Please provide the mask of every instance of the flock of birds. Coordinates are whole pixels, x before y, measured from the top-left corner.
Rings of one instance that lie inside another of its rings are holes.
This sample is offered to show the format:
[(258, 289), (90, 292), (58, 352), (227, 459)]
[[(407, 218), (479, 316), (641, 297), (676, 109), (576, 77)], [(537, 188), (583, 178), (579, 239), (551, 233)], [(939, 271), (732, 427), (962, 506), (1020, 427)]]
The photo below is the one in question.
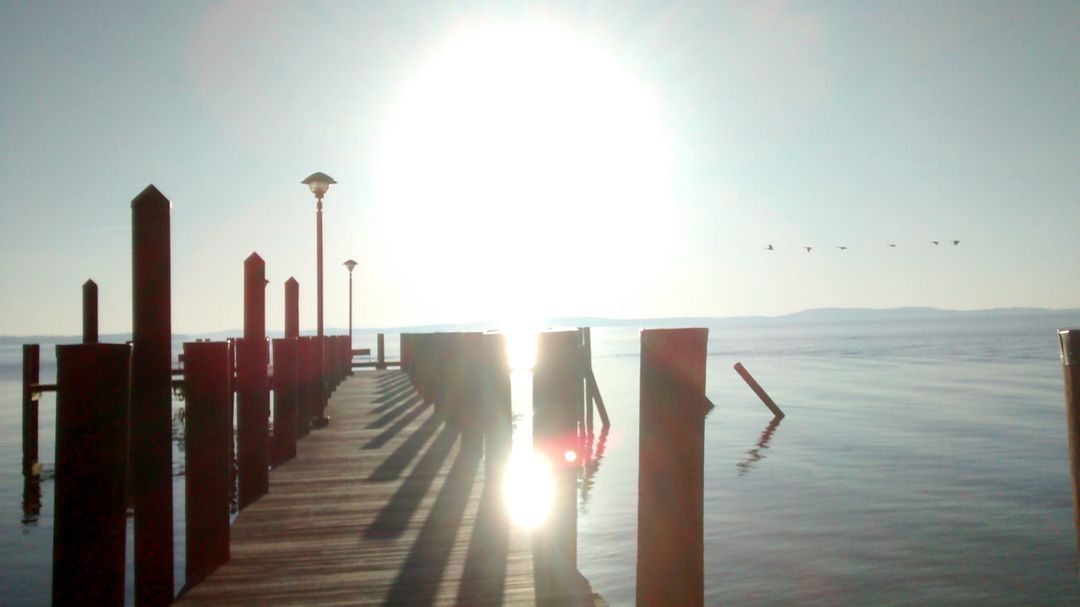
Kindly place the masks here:
[[(809, 254), (815, 247), (811, 246), (801, 246)], [(772, 244), (768, 244), (765, 248), (765, 250), (772, 251), (776, 250)], [(953, 246), (960, 245), (960, 240), (945, 241), (947, 242), (951, 242)], [(838, 249), (845, 252), (849, 247), (840, 245), (836, 247)], [(933, 240), (935, 241), (928, 241), (933, 245), (937, 246), (941, 244), (941, 241)], [(893, 248), (897, 248), (897, 245), (893, 243), (888, 243), (886, 246)]]

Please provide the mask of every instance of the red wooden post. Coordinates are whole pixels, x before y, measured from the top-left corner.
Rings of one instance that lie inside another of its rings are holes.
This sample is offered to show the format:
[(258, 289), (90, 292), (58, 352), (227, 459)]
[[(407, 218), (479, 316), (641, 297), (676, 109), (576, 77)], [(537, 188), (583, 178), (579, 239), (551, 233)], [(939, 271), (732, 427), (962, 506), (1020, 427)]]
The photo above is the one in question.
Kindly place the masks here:
[(123, 344), (83, 344), (57, 347), (57, 391), (55, 505), (53, 543), (52, 601), (54, 605), (124, 605), (126, 515), (125, 506), (125, 474), (127, 467), (127, 441), (129, 369), (131, 349)]
[(39, 471), (36, 466), (39, 458), (38, 453), (39, 414), (38, 395), (32, 387), (40, 382), (40, 346), (36, 344), (23, 344), (22, 349), (22, 467), (24, 476), (36, 476)]
[(135, 606), (168, 605), (173, 599), (172, 403), (170, 202), (151, 184), (132, 200), (132, 259), (133, 329), (131, 359), (130, 441), (129, 446), (131, 489), (135, 510), (134, 531)]
[(95, 282), (91, 279), (86, 281), (83, 285), (82, 289), (83, 305), (83, 336), (82, 343), (86, 344), (97, 343), (99, 338), (98, 331), (98, 288)]
[(295, 278), (291, 277), (285, 283), (285, 327), (284, 338), (299, 338), (299, 285)]
[(1074, 512), (1074, 529), (1077, 543), (1078, 559), (1080, 561), (1080, 330), (1059, 330), (1059, 336), (1064, 376), (1067, 434), (1068, 436)]
[(298, 338), (297, 373), (298, 391), (297, 420), (297, 434), (298, 438), (306, 436), (310, 433), (311, 423), (313, 415), (316, 395), (314, 384), (315, 371), (315, 360), (316, 352), (314, 338), (309, 336)]
[(244, 338), (240, 341), (238, 354), (237, 431), (237, 455), (239, 475), (238, 503), (241, 510), (268, 491), (269, 445), (268, 427), (269, 419), (268, 347), (265, 334), (265, 263), (255, 252), (244, 261), (245, 288), (244, 305), (245, 309)]
[(384, 333), (377, 333), (377, 369), (386, 369), (385, 356)]
[(549, 524), (534, 531), (534, 568), (538, 594), (565, 593), (573, 591), (567, 585), (576, 578), (577, 501), (576, 480), (580, 456), (578, 452), (577, 417), (582, 405), (580, 366), (580, 340), (577, 331), (556, 331), (539, 334), (537, 341), (537, 352), (533, 382), (533, 435), (534, 447), (554, 469), (554, 492)]
[(642, 330), (641, 343), (637, 591), (637, 605), (673, 604), (693, 607), (704, 604), (703, 537), (704, 418), (708, 408), (704, 393), (708, 329)]
[(185, 427), (186, 559), (186, 585), (189, 589), (230, 559), (229, 540), (229, 520), (233, 439), (230, 347), (228, 342), (184, 343), (184, 387), (186, 403)]
[(277, 466), (295, 457), (296, 453), (297, 425), (298, 339), (274, 339), (272, 343), (274, 368), (274, 428), (272, 446), (272, 465)]

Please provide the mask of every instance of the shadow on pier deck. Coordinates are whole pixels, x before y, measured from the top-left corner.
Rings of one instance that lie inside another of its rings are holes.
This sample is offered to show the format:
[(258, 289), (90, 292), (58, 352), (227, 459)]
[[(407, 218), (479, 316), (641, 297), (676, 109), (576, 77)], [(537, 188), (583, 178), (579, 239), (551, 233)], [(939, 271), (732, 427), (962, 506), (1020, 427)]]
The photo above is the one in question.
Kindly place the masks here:
[(506, 525), (500, 492), (493, 486), (486, 488), (481, 454), (438, 418), (430, 403), (422, 401), (401, 371), (381, 371), (356, 374), (338, 387), (329, 405), (330, 425), (299, 442), (297, 458), (272, 471), (270, 492), (244, 510), (232, 526), (231, 560), (176, 601), (182, 605), (261, 604), (422, 605), (536, 605), (530, 532)]

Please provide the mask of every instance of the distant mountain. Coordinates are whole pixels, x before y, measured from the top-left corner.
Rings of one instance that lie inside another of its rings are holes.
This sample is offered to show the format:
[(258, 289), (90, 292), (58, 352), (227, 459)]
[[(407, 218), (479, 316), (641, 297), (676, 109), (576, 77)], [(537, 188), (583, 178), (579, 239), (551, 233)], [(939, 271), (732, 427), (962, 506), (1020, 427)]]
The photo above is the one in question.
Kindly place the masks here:
[[(690, 317), (626, 319), (599, 317), (562, 317), (549, 319), (538, 323), (538, 327), (551, 328), (574, 327), (629, 327), (652, 328), (706, 327), (771, 325), (787, 323), (848, 322), (867, 322), (891, 320), (972, 317), (999, 317), (1048, 314), (1074, 314), (1080, 317), (1080, 309), (1053, 309), (1024, 307), (971, 310), (952, 310), (928, 307), (899, 307), (882, 309), (866, 308), (824, 308), (810, 309), (779, 316)], [(354, 327), (354, 335), (383, 333), (490, 330), (500, 328), (500, 323), (493, 321), (476, 321), (457, 324), (453, 323), (374, 328)], [(48, 336), (0, 336), (0, 344), (42, 343), (78, 343), (80, 335), (52, 335)], [(221, 339), (243, 335), (240, 328), (203, 333), (173, 334), (174, 342), (196, 337)], [(130, 340), (130, 333), (101, 335), (102, 342), (121, 342)], [(347, 328), (329, 327), (324, 330), (327, 335), (347, 334)], [(283, 334), (281, 330), (267, 330), (268, 337), (279, 337)], [(313, 335), (315, 330), (304, 330), (302, 335)]]

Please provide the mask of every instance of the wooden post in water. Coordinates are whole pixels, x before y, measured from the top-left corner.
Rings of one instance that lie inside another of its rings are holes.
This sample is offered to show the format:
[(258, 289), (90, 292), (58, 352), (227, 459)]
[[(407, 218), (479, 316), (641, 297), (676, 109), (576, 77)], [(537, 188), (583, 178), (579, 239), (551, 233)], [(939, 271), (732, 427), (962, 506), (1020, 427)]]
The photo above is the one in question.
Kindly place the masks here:
[(295, 278), (291, 277), (285, 283), (285, 325), (284, 338), (299, 338), (299, 285)]
[(273, 339), (274, 427), (272, 447), (272, 465), (277, 466), (296, 457), (297, 425), (298, 375), (298, 339)]
[(39, 412), (38, 400), (39, 396), (33, 387), (40, 382), (40, 346), (36, 344), (23, 344), (22, 349), (22, 468), (24, 476), (37, 476), (39, 472), (37, 465), (39, 458), (38, 454)]
[(1080, 330), (1059, 330), (1059, 336), (1064, 376), (1066, 420), (1070, 457), (1070, 472), (1072, 483), (1074, 522), (1074, 529), (1077, 545), (1077, 557), (1080, 562)]
[(128, 387), (131, 348), (121, 344), (57, 345), (56, 471), (53, 546), (52, 598), (53, 605), (124, 605), (126, 515), (125, 506), (125, 474), (127, 466)]
[[(586, 377), (585, 425), (588, 435), (592, 437), (594, 430), (594, 416), (595, 398), (593, 392), (589, 387), (588, 377)], [(591, 334), (591, 327), (583, 327), (583, 336), (584, 361), (586, 369), (591, 371), (592, 367)]]
[(377, 369), (386, 369), (387, 367), (385, 361), (385, 354), (384, 333), (377, 333)]
[(230, 558), (229, 541), (230, 496), (233, 438), (230, 348), (228, 342), (189, 342), (184, 344), (185, 440), (186, 471), (185, 475), (186, 513), (186, 587), (193, 587)]
[(94, 281), (90, 279), (83, 284), (82, 291), (83, 315), (82, 327), (83, 333), (82, 343), (87, 344), (98, 343), (99, 338), (98, 329), (98, 287)]
[(582, 395), (580, 371), (581, 351), (580, 338), (577, 331), (542, 332), (538, 337), (533, 383), (533, 436), (534, 448), (552, 468), (554, 485), (549, 523), (535, 530), (533, 539), (534, 567), (538, 595), (554, 601), (556, 595), (576, 595), (577, 572), (576, 565), (577, 503), (576, 480), (580, 457), (577, 430), (577, 418), (582, 406)]
[(704, 604), (703, 533), (704, 419), (708, 409), (705, 392), (707, 329), (666, 329), (662, 330), (642, 330), (641, 336), (640, 407), (637, 584), (636, 601), (639, 606), (667, 604), (694, 607)]
[(237, 426), (237, 455), (239, 476), (238, 505), (241, 510), (268, 491), (269, 445), (268, 429), (269, 419), (268, 347), (265, 335), (265, 263), (257, 253), (253, 253), (244, 262), (245, 289), (244, 302), (244, 336), (239, 345), (238, 357)]
[(168, 605), (173, 597), (172, 400), (170, 202), (152, 184), (132, 200), (132, 263), (133, 325), (131, 367), (129, 452), (131, 492), (134, 504), (134, 551), (135, 603), (136, 607)]
[(786, 415), (781, 410), (739, 361), (734, 365), (734, 369), (771, 412), (778, 418), (782, 418)]

